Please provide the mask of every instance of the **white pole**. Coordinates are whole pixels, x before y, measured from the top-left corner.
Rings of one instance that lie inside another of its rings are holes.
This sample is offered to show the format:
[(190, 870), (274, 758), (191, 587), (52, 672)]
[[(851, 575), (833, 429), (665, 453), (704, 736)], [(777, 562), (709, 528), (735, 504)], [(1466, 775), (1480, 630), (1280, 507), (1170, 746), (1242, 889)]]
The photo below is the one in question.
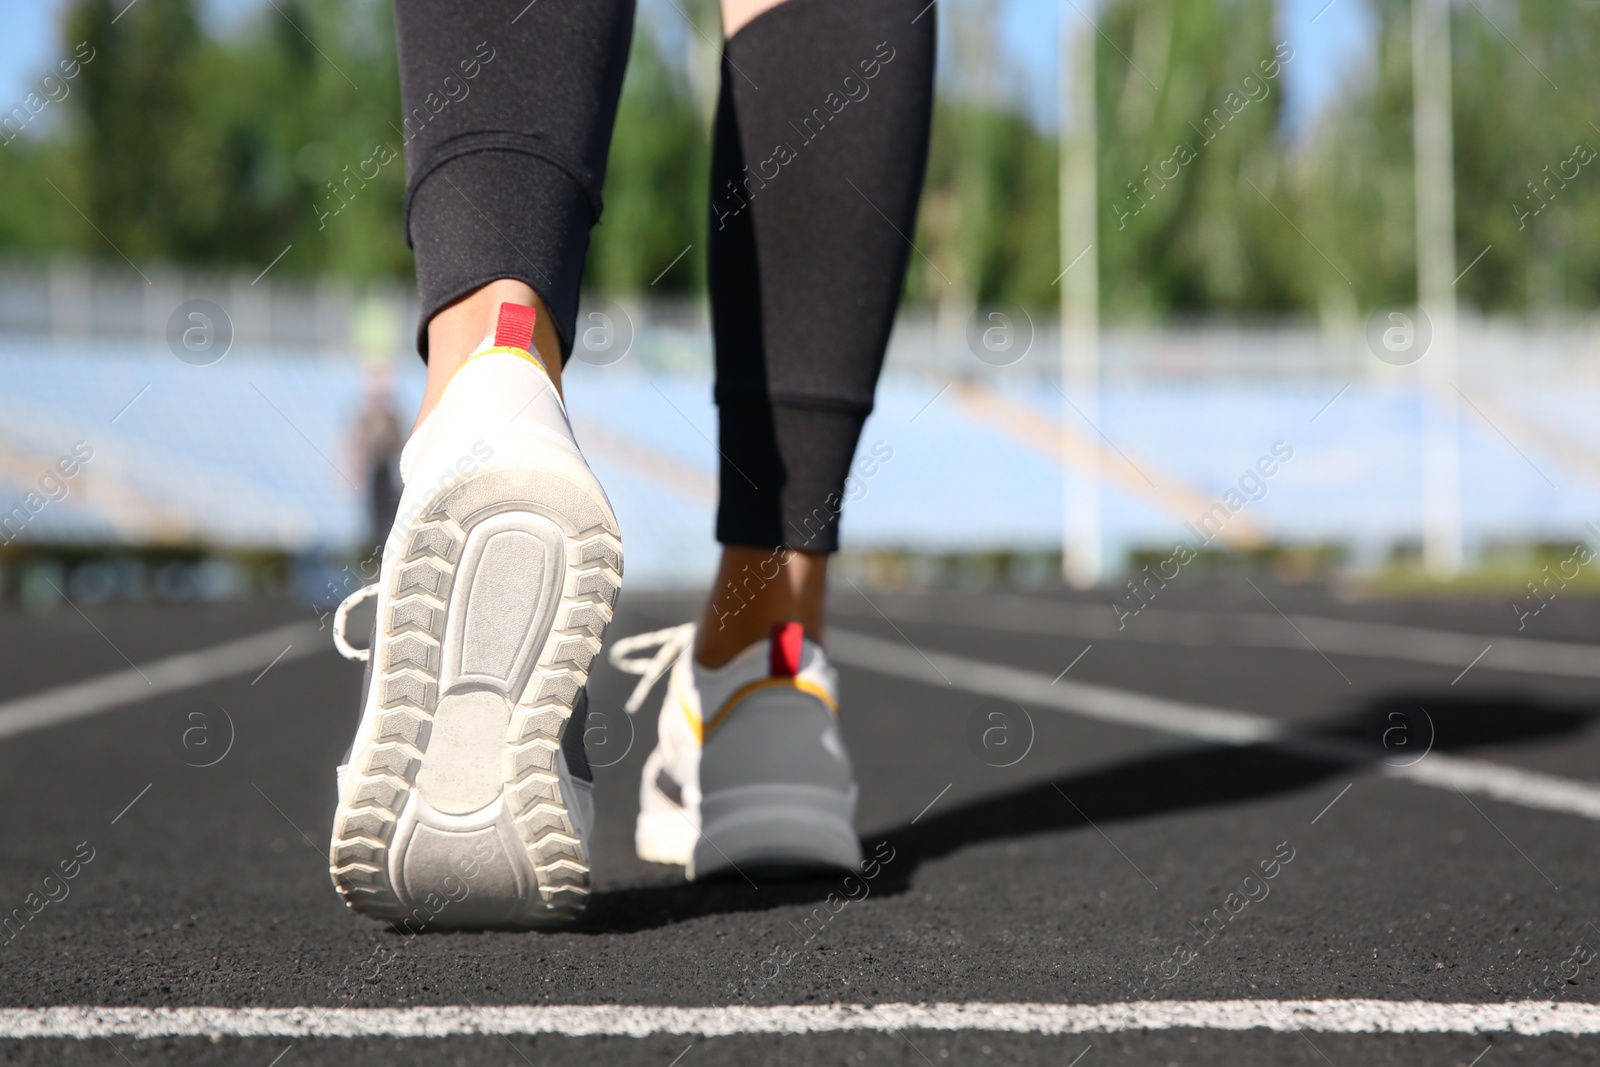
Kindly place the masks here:
[(1419, 367), (1422, 432), (1423, 557), (1426, 570), (1445, 579), (1460, 573), (1463, 557), (1460, 496), (1459, 407), (1454, 384), (1457, 360), (1457, 308), (1453, 287), (1455, 271), (1450, 19), (1449, 0), (1413, 0), (1412, 44), (1414, 100), (1414, 159), (1418, 305), (1431, 322), (1432, 342)]
[(1060, 7), (1059, 187), (1061, 291), (1061, 373), (1063, 394), (1072, 402), (1063, 409), (1063, 429), (1087, 419), (1092, 425), (1081, 428), (1094, 444), (1086, 467), (1076, 472), (1063, 463), (1063, 576), (1073, 587), (1086, 588), (1097, 584), (1104, 576), (1100, 498), (1099, 441), (1095, 427), (1099, 422), (1098, 293), (1095, 85), (1095, 4), (1066, 1)]

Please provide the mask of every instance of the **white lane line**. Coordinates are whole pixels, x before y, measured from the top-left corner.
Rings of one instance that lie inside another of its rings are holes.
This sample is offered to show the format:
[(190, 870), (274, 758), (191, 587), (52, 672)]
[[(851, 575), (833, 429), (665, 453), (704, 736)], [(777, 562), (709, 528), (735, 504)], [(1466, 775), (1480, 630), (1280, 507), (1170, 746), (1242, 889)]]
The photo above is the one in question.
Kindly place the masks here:
[(1325, 646), (1352, 655), (1423, 662), (1452, 667), (1471, 657), (1474, 664), (1482, 658), (1486, 669), (1540, 674), (1595, 678), (1600, 676), (1600, 646), (1499, 636), (1488, 649), (1478, 647), (1482, 636), (1416, 627), (1299, 616), (1296, 620)]
[[(287, 659), (297, 659), (322, 650), (325, 644), (317, 639), (318, 623), (307, 621), (285, 625), (261, 633), (191, 652), (174, 655), (144, 665), (65, 685), (0, 703), (0, 740), (35, 730), (53, 727), (131, 703), (140, 702), (258, 669), (280, 651)], [(284, 649), (285, 642), (299, 646), (294, 652)]]
[(1241, 711), (1201, 706), (1063, 678), (1058, 681), (1039, 673), (934, 651), (918, 651), (903, 644), (829, 626), (828, 650), (831, 660), (925, 684), (934, 680), (927, 670), (930, 665), (954, 687), (977, 693), (1065, 711), (1119, 725), (1140, 727), (1199, 739), (1232, 744), (1247, 744), (1279, 739), (1287, 734), (1285, 725), (1273, 719)]
[(1281, 617), (1326, 661), (1349, 685), (1353, 684), (1340, 668), (1322, 652), (1297, 624), (1274, 603), (1247, 576), (1246, 580), (1273, 609)]
[[(832, 661), (904, 679), (1054, 709), (1118, 725), (1148, 729), (1193, 739), (1236, 745), (1286, 740), (1311, 752), (1361, 754), (1355, 747), (1311, 739), (1293, 739), (1288, 724), (1256, 714), (1171, 700), (1067, 679), (1053, 682), (1047, 675), (930, 650), (914, 651), (901, 644), (837, 627), (829, 627), (829, 651)], [(1600, 820), (1600, 785), (1434, 752), (1415, 764), (1400, 767), (1377, 761), (1370, 768), (1387, 776), (1437, 788), (1478, 794), (1508, 803)], [(944, 681), (936, 681), (926, 669), (933, 664)]]
[[(1149, 608), (1119, 626), (1115, 613), (1105, 605), (1048, 601), (1016, 596), (1001, 596), (962, 605), (956, 612), (947, 605), (889, 604), (889, 614), (901, 621), (984, 628), (1023, 633), (1205, 647), (1228, 646), (1305, 649), (1301, 636), (1284, 626), (1284, 618), (1260, 612), (1218, 612)], [(1600, 645), (1495, 636), (1491, 652), (1482, 645), (1486, 636), (1420, 627), (1293, 614), (1288, 621), (1325, 652), (1460, 668), (1461, 663), (1483, 659), (1484, 669), (1584, 678), (1600, 678)], [(848, 604), (835, 609), (848, 612)]]
[(1383, 766), (1386, 775), (1444, 789), (1456, 789), (1523, 806), (1578, 815), (1600, 821), (1600, 789), (1590, 783), (1432, 752), (1420, 762), (1404, 767)]
[(1527, 1001), (1461, 1003), (1364, 999), (1329, 1000), (1240, 1000), (1120, 1002), (1075, 1005), (1047, 1003), (911, 1003), (706, 1007), (670, 1007), (634, 1005), (455, 1006), (395, 1008), (233, 1008), (199, 1007), (161, 1008), (78, 1006), (0, 1009), (0, 1039), (131, 1037), (137, 1039), (225, 1036), (255, 1038), (440, 1038), (467, 1035), (649, 1036), (663, 1034), (717, 1037), (738, 1035), (917, 1030), (1065, 1034), (1174, 1029), (1338, 1033), (1447, 1033), (1600, 1034), (1600, 1005), (1573, 1002)]

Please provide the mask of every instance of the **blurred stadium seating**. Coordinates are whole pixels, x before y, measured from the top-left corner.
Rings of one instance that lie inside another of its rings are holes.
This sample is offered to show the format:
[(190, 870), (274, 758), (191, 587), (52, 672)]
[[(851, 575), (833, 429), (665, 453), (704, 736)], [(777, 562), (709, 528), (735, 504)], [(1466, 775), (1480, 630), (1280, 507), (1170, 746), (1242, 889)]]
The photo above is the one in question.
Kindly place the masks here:
[[(1063, 469), (1101, 448), (1104, 535), (1113, 560), (1197, 539), (1188, 530), (1280, 441), (1294, 456), (1239, 496), (1257, 495), (1222, 524), (1215, 543), (1228, 548), (1291, 545), (1337, 546), (1353, 562), (1373, 564), (1420, 537), (1420, 396), (1416, 367), (1392, 367), (1372, 357), (1358, 322), (1345, 332), (1200, 327), (1108, 331), (1101, 341), (1104, 372), (1098, 432), (1062, 403), (1055, 329), (1010, 308), (1016, 362), (994, 367), (968, 349), (968, 317), (948, 323), (908, 314), (897, 329), (882, 390), (862, 443), (891, 458), (864, 466), (850, 487), (844, 538), (848, 552), (1015, 552), (1048, 559), (1061, 543)], [(11, 509), (81, 440), (94, 452), (65, 494), (11, 525), (9, 546), (166, 546), (207, 553), (268, 552), (308, 561), (358, 551), (366, 519), (351, 431), (371, 362), (392, 366), (397, 410), (406, 423), (420, 396), (423, 367), (407, 349), (416, 311), (399, 292), (170, 275), (144, 282), (63, 263), (47, 273), (11, 268), (0, 281), (0, 350), (11, 376), (0, 406), (0, 503)], [(631, 537), (627, 572), (637, 588), (702, 582), (712, 569), (717, 460), (705, 313), (682, 303), (586, 308), (579, 328), (610, 329), (611, 351), (583, 350), (568, 368), (568, 397), (575, 428)], [(1469, 321), (1461, 333), (1462, 524), (1469, 547), (1571, 540), (1600, 515), (1600, 427), (1588, 416), (1600, 401), (1592, 360), (1600, 334), (1587, 327), (1514, 328)], [(165, 338), (170, 310), (186, 299), (210, 299), (225, 309), (236, 334), (226, 357), (204, 367), (176, 359)], [(375, 352), (358, 325), (375, 308), (390, 321)]]

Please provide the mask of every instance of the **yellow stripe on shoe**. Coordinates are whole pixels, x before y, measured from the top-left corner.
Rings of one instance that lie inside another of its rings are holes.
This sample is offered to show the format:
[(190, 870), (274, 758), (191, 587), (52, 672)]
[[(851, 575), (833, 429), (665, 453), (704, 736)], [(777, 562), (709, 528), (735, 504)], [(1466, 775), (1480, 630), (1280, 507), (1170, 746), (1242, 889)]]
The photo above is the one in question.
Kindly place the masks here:
[(730, 714), (734, 707), (756, 692), (771, 689), (793, 689), (818, 698), (836, 718), (840, 713), (837, 703), (831, 694), (821, 686), (807, 679), (795, 677), (781, 677), (761, 679), (748, 683), (735, 691), (708, 722), (704, 722), (680, 696), (680, 707), (696, 737), (702, 744)]

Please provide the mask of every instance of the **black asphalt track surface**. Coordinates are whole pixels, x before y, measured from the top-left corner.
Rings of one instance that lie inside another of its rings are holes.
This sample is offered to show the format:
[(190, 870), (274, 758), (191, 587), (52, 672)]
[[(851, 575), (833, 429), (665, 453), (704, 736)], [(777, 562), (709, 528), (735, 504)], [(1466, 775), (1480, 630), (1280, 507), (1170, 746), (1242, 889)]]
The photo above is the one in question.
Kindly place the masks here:
[[(639, 862), (630, 848), (640, 766), (653, 743), (659, 691), (632, 722), (619, 709), (635, 680), (595, 661), (590, 738), (600, 813), (593, 847), (596, 890), (586, 917), (569, 932), (399, 934), (345, 910), (325, 870), (336, 766), (354, 725), (361, 670), (329, 651), (178, 694), (0, 741), (0, 910), (18, 906), (56, 864), (93, 850), (67, 893), (0, 946), (0, 1005), (347, 1006), (618, 1004), (705, 1006), (951, 1001), (1122, 1002), (1146, 965), (1159, 965), (1258, 863), (1292, 848), (1267, 897), (1252, 904), (1157, 993), (1161, 999), (1340, 998), (1489, 1002), (1529, 998), (1600, 1002), (1600, 960), (1552, 982), (1581, 946), (1600, 946), (1600, 822), (1388, 779), (1365, 767), (1268, 746), (1226, 748), (1031, 707), (1032, 747), (1008, 768), (970, 738), (990, 706), (974, 693), (843, 667), (844, 726), (863, 788), (859, 824), (866, 850), (888, 856), (867, 898), (848, 904), (808, 939), (805, 924), (840, 880), (685, 883), (679, 871)], [(1503, 1035), (1352, 1035), (1166, 1030), (1059, 1037), (933, 1031), (713, 1038), (474, 1037), (427, 1040), (4, 1040), (0, 1058), (15, 1063), (362, 1063), (895, 1064), (1026, 1063), (1153, 1064), (1551, 1064), (1600, 1062), (1600, 1038)], [(1176, 646), (1097, 639), (1069, 673), (1074, 680), (1274, 717), (1310, 733), (1359, 739), (1380, 736), (1393, 709), (1426, 705), (1437, 728), (1433, 749), (1588, 781), (1600, 777), (1599, 681), (1495, 672), (1486, 660), (1451, 685), (1460, 668), (1287, 649)], [(124, 605), (0, 615), (0, 701), (316, 615), (292, 604)], [(1170, 590), (1162, 608), (1283, 612), (1600, 645), (1600, 612), (1583, 599), (1556, 600), (1520, 634), (1506, 601), (1344, 602), (1322, 589), (1256, 583)], [(834, 624), (918, 647), (1057, 676), (1091, 641), (990, 630), (963, 622), (989, 593), (863, 594), (846, 585), (834, 597)], [(687, 620), (693, 598), (625, 594), (610, 639)], [(175, 739), (196, 711), (216, 734), (211, 767)], [(778, 946), (794, 951), (793, 963), (767, 982), (759, 965)]]

